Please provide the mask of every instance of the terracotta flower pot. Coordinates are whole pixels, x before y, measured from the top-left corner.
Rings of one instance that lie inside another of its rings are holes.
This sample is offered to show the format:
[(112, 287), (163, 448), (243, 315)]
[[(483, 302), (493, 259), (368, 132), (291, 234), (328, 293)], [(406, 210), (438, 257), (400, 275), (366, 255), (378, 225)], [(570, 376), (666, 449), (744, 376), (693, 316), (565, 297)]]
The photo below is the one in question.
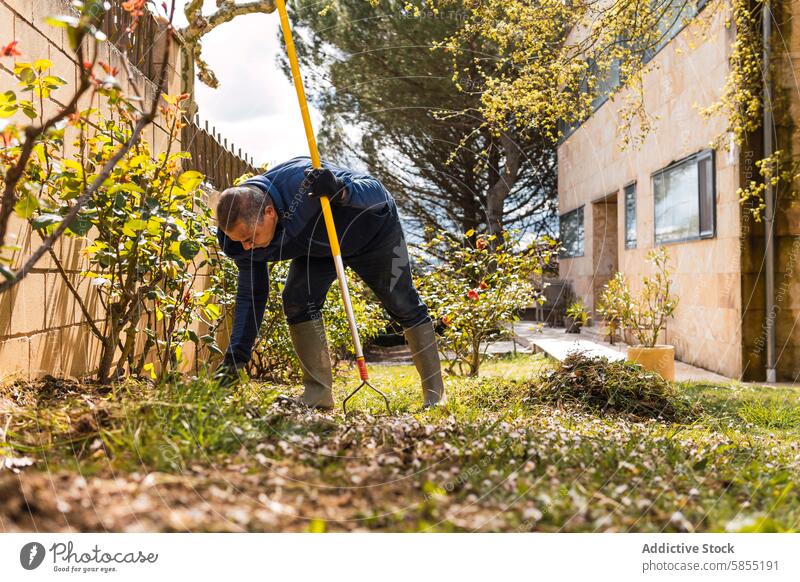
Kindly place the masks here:
[(674, 346), (668, 345), (657, 345), (653, 347), (635, 346), (629, 346), (627, 354), (627, 360), (641, 364), (645, 370), (656, 372), (665, 379), (671, 381), (675, 381), (675, 369)]

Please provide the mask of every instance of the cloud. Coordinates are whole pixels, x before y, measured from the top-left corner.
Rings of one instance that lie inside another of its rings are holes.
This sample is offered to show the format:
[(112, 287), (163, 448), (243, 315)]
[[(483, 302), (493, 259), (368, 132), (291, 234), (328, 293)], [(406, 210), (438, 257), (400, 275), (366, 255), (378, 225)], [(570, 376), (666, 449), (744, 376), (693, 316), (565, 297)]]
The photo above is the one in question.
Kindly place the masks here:
[[(219, 79), (219, 89), (212, 89), (197, 81), (196, 96), (201, 122), (207, 120), (229, 142), (255, 158), (257, 164), (273, 164), (298, 155), (308, 155), (308, 148), (293, 86), (277, 65), (277, 57), (282, 49), (279, 40), (280, 25), (277, 13), (244, 15), (220, 26), (204, 37), (202, 55)], [(319, 129), (320, 116), (318, 111), (310, 106), (314, 128)]]
[[(294, 110), (249, 119), (213, 122), (219, 132), (238, 148), (254, 157), (258, 165), (265, 164), (271, 166), (290, 158), (301, 155), (308, 155), (309, 152), (297, 104), (292, 103)], [(312, 111), (312, 121), (315, 127), (319, 127), (319, 115)]]

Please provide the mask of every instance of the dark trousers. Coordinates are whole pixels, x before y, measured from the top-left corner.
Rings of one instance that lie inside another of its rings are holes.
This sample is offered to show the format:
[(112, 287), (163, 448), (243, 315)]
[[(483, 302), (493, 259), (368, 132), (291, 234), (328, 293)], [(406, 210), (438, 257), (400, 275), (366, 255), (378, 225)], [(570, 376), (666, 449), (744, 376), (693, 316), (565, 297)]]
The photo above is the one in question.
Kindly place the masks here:
[[(352, 269), (375, 294), (392, 319), (405, 328), (410, 328), (430, 320), (427, 309), (412, 282), (410, 261), (403, 231), (399, 219), (389, 223), (385, 229), (377, 235), (370, 245), (357, 254), (343, 257), (344, 264)], [(305, 257), (292, 259), (282, 295), (284, 313), (289, 324), (296, 324), (318, 318), (330, 286), (336, 279), (335, 266), (332, 257)]]

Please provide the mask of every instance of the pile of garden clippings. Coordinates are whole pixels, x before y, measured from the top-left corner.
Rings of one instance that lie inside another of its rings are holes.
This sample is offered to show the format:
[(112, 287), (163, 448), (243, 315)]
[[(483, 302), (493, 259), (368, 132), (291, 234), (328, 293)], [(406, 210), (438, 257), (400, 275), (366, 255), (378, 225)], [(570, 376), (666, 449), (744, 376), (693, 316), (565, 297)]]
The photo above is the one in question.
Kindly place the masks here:
[(700, 412), (699, 405), (690, 402), (677, 391), (675, 387), (656, 373), (645, 371), (639, 364), (623, 361), (611, 361), (603, 357), (593, 357), (577, 352), (571, 352), (557, 369), (546, 371), (539, 381), (532, 385), (531, 398), (535, 401), (554, 402), (560, 404), (577, 404), (602, 413), (615, 413), (639, 419), (654, 419), (672, 422), (686, 422), (696, 418)]

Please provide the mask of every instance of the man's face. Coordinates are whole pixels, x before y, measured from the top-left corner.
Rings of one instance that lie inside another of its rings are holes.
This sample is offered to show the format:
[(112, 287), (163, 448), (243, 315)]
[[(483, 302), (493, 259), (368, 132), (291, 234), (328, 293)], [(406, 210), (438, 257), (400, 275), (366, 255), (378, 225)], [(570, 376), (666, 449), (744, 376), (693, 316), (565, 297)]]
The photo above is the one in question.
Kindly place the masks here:
[(277, 221), (277, 214), (274, 207), (268, 206), (264, 211), (261, 221), (256, 221), (255, 225), (248, 225), (238, 220), (233, 227), (223, 229), (228, 238), (236, 242), (240, 242), (245, 250), (267, 247), (273, 238)]

